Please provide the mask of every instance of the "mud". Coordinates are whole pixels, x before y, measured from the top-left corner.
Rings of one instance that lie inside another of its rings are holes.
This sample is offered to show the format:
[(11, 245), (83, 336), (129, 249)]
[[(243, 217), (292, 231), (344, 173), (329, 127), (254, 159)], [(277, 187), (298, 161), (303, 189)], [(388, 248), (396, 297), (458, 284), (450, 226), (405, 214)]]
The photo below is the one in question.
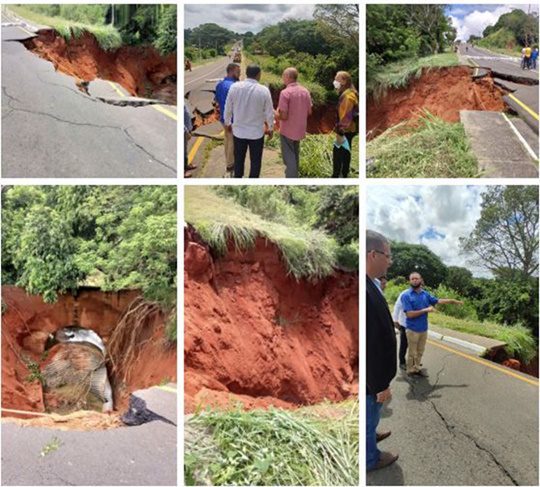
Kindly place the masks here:
[(367, 102), (367, 129), (368, 139), (378, 136), (388, 128), (402, 122), (411, 121), (412, 123), (423, 115), (424, 109), (448, 122), (459, 122), (459, 110), (481, 110), (502, 112), (506, 110), (506, 105), (503, 100), (504, 92), (494, 84), (493, 79), (489, 76), (474, 80), (471, 76), (471, 68), (461, 66), (457, 67), (427, 70), (418, 78), (411, 81), (407, 88), (398, 90), (389, 90), (381, 100), (370, 97)]
[[(48, 412), (41, 383), (32, 373), (32, 364), (37, 364), (41, 370), (52, 358), (52, 353), (44, 353), (48, 334), (77, 320), (79, 326), (92, 329), (101, 336), (106, 346), (116, 326), (129, 306), (140, 294), (134, 291), (111, 292), (107, 293), (91, 289), (80, 290), (78, 296), (62, 295), (55, 304), (45, 304), (40, 297), (27, 295), (23, 289), (11, 286), (2, 286), (2, 416), (11, 416), (26, 420), (32, 416), (3, 411), (7, 409), (41, 413)], [(127, 407), (130, 393), (136, 390), (146, 388), (163, 382), (176, 380), (176, 348), (168, 343), (165, 337), (166, 317), (158, 311), (147, 318), (139, 338), (137, 356), (129, 365), (130, 369), (129, 380), (125, 381), (111, 373), (111, 384), (114, 390), (115, 416), (124, 412)], [(93, 423), (108, 425), (108, 420), (94, 420), (103, 414), (88, 411)], [(109, 359), (121, 364), (121, 354)], [(55, 421), (48, 418), (39, 421)]]
[(240, 253), (231, 247), (225, 257), (216, 259), (200, 240), (188, 232), (185, 249), (185, 339), (184, 343), (185, 373), (185, 408), (188, 413), (205, 406), (225, 408), (241, 403), (246, 409), (274, 406), (288, 408), (317, 403), (325, 400), (340, 401), (358, 393), (358, 276), (337, 271), (334, 275), (318, 282), (298, 281), (288, 275), (278, 249), (264, 239), (258, 239), (254, 248)]
[(97, 78), (113, 81), (121, 85), (133, 96), (157, 99), (169, 104), (176, 105), (176, 96), (177, 58), (176, 53), (165, 56), (161, 56), (158, 51), (151, 46), (125, 46), (109, 51), (104, 51), (99, 45), (95, 37), (89, 33), (85, 33), (77, 39), (73, 38), (68, 42), (54, 30), (46, 29), (38, 31), (36, 37), (22, 41), (26, 48), (53, 64), (56, 70), (75, 78), (77, 86), (84, 86), (89, 82)]

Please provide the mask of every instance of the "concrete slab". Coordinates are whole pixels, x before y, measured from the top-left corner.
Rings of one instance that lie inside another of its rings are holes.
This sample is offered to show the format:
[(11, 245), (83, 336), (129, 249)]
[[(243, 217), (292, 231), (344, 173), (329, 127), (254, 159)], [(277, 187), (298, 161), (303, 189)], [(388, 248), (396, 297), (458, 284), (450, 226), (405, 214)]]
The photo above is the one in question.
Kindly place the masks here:
[(531, 99), (534, 95), (534, 91), (539, 89), (537, 87), (532, 86), (528, 87), (521, 87), (512, 93), (503, 97), (503, 99), (510, 109), (518, 115), (537, 133), (539, 129), (538, 108), (531, 103)]
[(196, 129), (193, 133), (196, 136), (202, 136), (214, 139), (220, 140), (224, 140), (224, 130), (222, 125), (219, 121), (206, 125), (204, 125)]
[[(494, 351), (502, 348), (507, 344), (504, 342), (489, 338), (457, 331), (437, 326), (430, 325), (430, 331), (434, 332), (443, 337), (448, 338), (451, 340), (441, 340), (453, 342), (451, 339), (455, 339), (455, 343), (462, 346), (468, 343), (476, 346), (476, 349), (480, 352), (479, 354), (483, 353), (483, 351)], [(465, 348), (473, 349), (474, 348), (465, 346)]]
[(144, 400), (148, 410), (176, 424), (177, 422), (177, 396), (178, 392), (175, 384), (170, 383), (164, 386), (157, 386), (142, 390), (135, 391), (132, 394)]
[(540, 151), (539, 136), (538, 131), (534, 131), (522, 118), (514, 117), (510, 118), (509, 116), (511, 122), (535, 153), (537, 160), (539, 157)]
[(479, 167), (485, 177), (497, 177), (520, 178), (529, 177), (534, 178), (538, 177), (538, 169), (536, 163), (514, 132), (509, 123), (500, 112), (462, 110), (459, 115), (471, 144), (472, 149), (478, 161)]

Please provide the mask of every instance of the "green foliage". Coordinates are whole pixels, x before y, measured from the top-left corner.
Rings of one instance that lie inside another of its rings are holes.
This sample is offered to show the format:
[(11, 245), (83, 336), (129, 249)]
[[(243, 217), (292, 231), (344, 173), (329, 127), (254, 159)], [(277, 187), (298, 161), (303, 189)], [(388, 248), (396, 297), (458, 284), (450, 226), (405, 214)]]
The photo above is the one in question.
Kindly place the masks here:
[(358, 189), (352, 186), (345, 187), (335, 186), (325, 186), (321, 191), (321, 198), (318, 206), (316, 226), (323, 229), (334, 237), (340, 245), (347, 244), (358, 240), (358, 224), (359, 212)]
[(75, 22), (96, 25), (103, 25), (105, 22), (105, 17), (110, 6), (106, 4), (60, 4), (59, 12), (58, 15), (66, 20), (70, 20)]
[[(389, 63), (409, 59), (414, 66), (416, 58), (443, 53), (455, 38), (456, 32), (444, 12), (445, 5), (423, 4), (397, 5), (388, 4), (372, 4), (366, 6), (366, 29), (367, 73), (367, 85), (371, 92), (378, 83), (376, 78), (386, 71)], [(407, 82), (410, 76), (401, 76), (399, 82)]]
[(478, 317), (476, 310), (473, 303), (465, 298), (457, 292), (443, 284), (439, 284), (437, 288), (429, 291), (435, 296), (442, 299), (447, 298), (460, 300), (464, 302), (464, 305), (444, 304), (437, 304), (437, 310), (448, 316), (463, 319), (467, 319), (477, 321)]
[(472, 289), (473, 285), (473, 276), (471, 272), (466, 268), (455, 266), (448, 266), (448, 274), (446, 278), (445, 283), (447, 286), (463, 296), (468, 296)]
[(45, 380), (41, 372), (40, 367), (38, 363), (28, 359), (29, 360), (25, 360), (27, 368), (29, 372), (28, 376), (25, 379), (26, 382), (31, 382), (38, 381), (41, 385), (45, 385)]
[(2, 260), (2, 282), (23, 286), (29, 293), (39, 294), (48, 302), (56, 300), (57, 294), (77, 289), (89, 277), (99, 275), (98, 284), (105, 290), (117, 290), (127, 288), (140, 288), (147, 299), (156, 301), (168, 308), (174, 305), (176, 268), (176, 192), (174, 187), (142, 186), (22, 186), (8, 188), (3, 195)]
[(403, 242), (391, 242), (391, 249), (393, 262), (387, 273), (388, 279), (392, 279), (400, 275), (408, 280), (410, 273), (415, 272), (419, 272), (422, 276), (427, 287), (435, 288), (444, 281), (447, 275), (447, 268), (438, 256), (436, 255), (424, 245), (411, 244)]
[(539, 240), (538, 236), (539, 222), (539, 216), (538, 205), (539, 201), (538, 188), (534, 186), (489, 186), (482, 196), (481, 214), (470, 237), (460, 239), (460, 243), (463, 249), (476, 255), (480, 259), (479, 263), (491, 271), (501, 271), (507, 269), (517, 270), (527, 277), (534, 275), (538, 270), (538, 258)]
[[(318, 407), (301, 409), (291, 412), (278, 409), (244, 411), (239, 409), (231, 411), (207, 411), (196, 415), (188, 421), (187, 427), (197, 433), (186, 437), (185, 476), (187, 485), (199, 485), (206, 482), (216, 485), (357, 485), (359, 480), (358, 450), (359, 446), (358, 415), (358, 401), (348, 401), (338, 406), (332, 404), (330, 413), (319, 412)], [(331, 407), (324, 404), (319, 409)]]
[[(478, 43), (487, 47), (495, 46), (496, 47), (512, 47), (517, 43), (521, 46), (537, 44), (539, 39), (538, 15), (528, 14), (520, 9), (513, 9), (511, 12), (501, 15), (495, 25), (488, 26), (483, 32), (483, 39)], [(511, 43), (505, 45), (505, 41)]]
[(367, 143), (367, 155), (372, 164), (368, 168), (368, 177), (387, 178), (393, 177), (408, 178), (435, 178), (478, 177), (479, 173), (477, 161), (471, 150), (463, 125), (459, 123), (449, 123), (426, 112), (424, 116), (416, 121), (417, 127), (405, 127), (402, 123), (392, 127), (376, 138)]
[(476, 44), (482, 47), (491, 48), (495, 47), (498, 48), (511, 49), (515, 48), (518, 44), (515, 36), (512, 32), (505, 28), (502, 28), (494, 32), (493, 32), (488, 36), (479, 40)]
[(177, 51), (177, 6), (173, 4), (170, 5), (166, 5), (164, 13), (158, 21), (157, 32), (157, 36), (153, 44), (160, 53), (164, 55)]
[(221, 55), (225, 55), (224, 46), (235, 40), (237, 36), (235, 33), (214, 23), (206, 23), (198, 26), (193, 29), (184, 29), (184, 41), (186, 47), (194, 47), (208, 49), (213, 48)]

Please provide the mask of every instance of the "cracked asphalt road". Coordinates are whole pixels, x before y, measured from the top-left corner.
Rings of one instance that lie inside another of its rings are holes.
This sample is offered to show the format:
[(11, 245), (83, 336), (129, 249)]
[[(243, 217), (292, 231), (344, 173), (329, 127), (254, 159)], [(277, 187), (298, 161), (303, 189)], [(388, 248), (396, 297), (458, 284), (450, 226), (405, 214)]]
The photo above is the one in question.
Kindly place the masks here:
[[(381, 470), (367, 473), (367, 485), (538, 485), (538, 386), (520, 380), (428, 343), (423, 361), (430, 377), (410, 379), (400, 371), (392, 383), (393, 399), (383, 409), (379, 431), (391, 430), (393, 435), (379, 444), (380, 449), (399, 453), (400, 459), (393, 465)], [(464, 349), (453, 348), (469, 355)]]
[(30, 37), (17, 26), (2, 27), (2, 176), (7, 178), (52, 177), (62, 178), (81, 177), (150, 177), (176, 178), (176, 153), (177, 126), (175, 121), (150, 106), (136, 107), (119, 107), (104, 103), (85, 95), (76, 88), (74, 78), (55, 71), (53, 65), (30, 52), (18, 40)]

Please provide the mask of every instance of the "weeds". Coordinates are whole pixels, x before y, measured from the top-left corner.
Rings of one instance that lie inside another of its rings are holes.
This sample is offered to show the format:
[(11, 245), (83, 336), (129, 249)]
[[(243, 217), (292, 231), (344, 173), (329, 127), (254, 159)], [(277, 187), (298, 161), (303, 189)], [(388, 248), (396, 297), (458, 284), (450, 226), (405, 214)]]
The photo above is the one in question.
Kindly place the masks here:
[(41, 456), (43, 457), (59, 449), (62, 444), (62, 443), (59, 438), (55, 437), (53, 437), (53, 439), (43, 447), (40, 453)]
[(232, 411), (209, 411), (196, 415), (188, 421), (187, 428), (205, 432), (205, 441), (197, 441), (197, 435), (186, 436), (185, 476), (187, 485), (236, 485), (358, 485), (359, 479), (358, 453), (359, 449), (358, 414), (358, 401), (348, 401), (339, 405), (325, 405), (326, 410), (331, 409), (331, 414), (323, 413), (320, 408), (305, 408), (292, 412), (277, 409), (246, 411), (239, 409)]
[(367, 143), (367, 158), (372, 160), (372, 165), (368, 169), (368, 176), (382, 178), (396, 177), (403, 178), (435, 178), (480, 177), (476, 159), (470, 149), (469, 143), (462, 124), (458, 123), (449, 123), (425, 111), (414, 127), (399, 124), (387, 130), (381, 135)]
[(29, 372), (28, 376), (25, 379), (26, 382), (30, 382), (39, 381), (42, 386), (45, 385), (45, 381), (44, 377), (41, 372), (39, 364), (29, 359), (26, 359), (25, 362)]

